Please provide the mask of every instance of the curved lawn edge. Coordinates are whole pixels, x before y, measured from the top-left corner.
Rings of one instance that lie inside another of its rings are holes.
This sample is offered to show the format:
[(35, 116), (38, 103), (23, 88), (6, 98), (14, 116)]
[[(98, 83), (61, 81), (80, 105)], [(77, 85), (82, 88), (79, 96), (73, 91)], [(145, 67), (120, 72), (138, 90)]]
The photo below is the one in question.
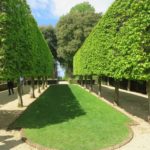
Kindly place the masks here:
[(21, 131), (21, 140), (30, 146), (37, 149), (38, 150), (59, 150), (57, 149), (53, 149), (45, 147), (39, 144), (33, 142), (26, 137), (25, 138), (24, 129), (21, 129), (20, 133)]
[(114, 150), (124, 146), (130, 142), (133, 138), (134, 137), (134, 133), (131, 127), (131, 125), (128, 125), (129, 133), (128, 137), (123, 141), (120, 143), (113, 146), (111, 146), (107, 148), (99, 149), (102, 150)]
[[(123, 141), (120, 143), (106, 148), (98, 149), (101, 150), (114, 150), (126, 145), (127, 144), (133, 139), (134, 135), (133, 131), (131, 127), (131, 124), (126, 125), (129, 127), (127, 127), (129, 130), (129, 134), (127, 138)], [(21, 137), (22, 141), (29, 145), (30, 146), (39, 150), (60, 150), (58, 149), (54, 149), (45, 147), (39, 144), (33, 142), (26, 137), (24, 133), (24, 129), (21, 129)]]
[[(128, 127), (128, 137), (127, 137), (119, 143), (114, 145), (103, 148), (97, 149), (100, 150), (112, 150), (117, 149), (127, 144), (133, 139), (134, 133), (131, 127), (131, 126), (136, 125), (134, 121), (130, 118), (130, 119), (133, 121), (127, 124), (126, 125), (127, 129)], [(34, 142), (31, 141), (33, 140), (28, 139), (25, 135), (24, 130), (26, 129), (22, 128), (21, 131), (21, 137), (22, 141), (29, 145), (30, 146), (35, 148), (39, 150), (58, 150), (60, 149), (48, 148), (47, 147)], [(94, 94), (96, 93), (90, 92), (84, 88), (80, 86), (79, 87), (88, 92), (92, 95), (95, 96), (98, 98), (100, 99), (100, 97), (97, 97), (97, 95)], [(129, 116), (125, 114), (120, 111), (114, 107), (106, 103), (108, 105), (115, 109), (119, 112), (120, 112), (125, 115), (127, 116)]]

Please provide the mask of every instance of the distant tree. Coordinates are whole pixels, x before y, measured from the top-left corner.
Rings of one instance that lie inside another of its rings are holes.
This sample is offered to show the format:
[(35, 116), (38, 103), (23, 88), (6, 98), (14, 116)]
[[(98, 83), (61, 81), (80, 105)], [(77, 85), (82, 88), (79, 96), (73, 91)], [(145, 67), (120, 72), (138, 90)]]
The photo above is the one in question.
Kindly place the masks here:
[(72, 75), (72, 71), (73, 57), (74, 55), (81, 46), (89, 34), (92, 30), (92, 29), (96, 24), (101, 16), (101, 14), (95, 13), (95, 11), (94, 9), (89, 3), (85, 2), (80, 4), (79, 4), (72, 8), (70, 12), (66, 15), (61, 17), (56, 27), (56, 32), (58, 48), (57, 51), (59, 59), (64, 65), (67, 71), (67, 73), (70, 77)]
[(55, 59), (57, 58), (57, 50), (56, 52), (57, 48), (57, 40), (55, 30), (51, 25), (47, 26), (40, 26), (40, 29), (44, 36), (45, 40), (46, 40), (49, 47)]
[(90, 12), (94, 13), (95, 11), (94, 7), (92, 7), (88, 2), (84, 2), (82, 3), (75, 5), (77, 6), (72, 7), (72, 10), (71, 8), (70, 13), (79, 13), (77, 12), (84, 13)]

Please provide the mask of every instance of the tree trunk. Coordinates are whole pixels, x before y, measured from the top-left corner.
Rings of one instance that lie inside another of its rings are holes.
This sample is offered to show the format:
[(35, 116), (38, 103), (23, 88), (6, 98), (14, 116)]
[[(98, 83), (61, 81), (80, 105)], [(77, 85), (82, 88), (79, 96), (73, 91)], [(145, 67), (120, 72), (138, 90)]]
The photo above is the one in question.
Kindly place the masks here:
[(109, 77), (107, 77), (107, 86), (111, 85), (110, 84), (109, 81)]
[(21, 92), (23, 96), (24, 93), (24, 78), (22, 77), (20, 82), (21, 86)]
[(72, 79), (73, 75), (73, 67), (71, 63), (69, 66), (68, 64), (66, 70), (65, 75), (66, 77)]
[(18, 100), (18, 107), (23, 107), (22, 93), (21, 88), (20, 80), (19, 78), (17, 82), (17, 86)]
[(35, 98), (34, 87), (35, 86), (34, 81), (34, 77), (31, 77), (31, 81), (30, 92), (30, 96), (31, 98)]
[(38, 93), (41, 93), (40, 84), (40, 77), (38, 77), (37, 85), (38, 89)]
[(83, 86), (83, 76), (81, 76), (81, 86)]
[(93, 78), (91, 74), (90, 79), (90, 91), (93, 91)]
[(24, 93), (24, 84), (22, 82), (21, 87), (21, 92), (23, 96)]
[(115, 105), (119, 105), (119, 81), (117, 79), (115, 82), (115, 94), (114, 103)]
[(83, 87), (85, 87), (85, 76), (83, 76), (83, 80), (84, 82), (83, 83)]
[(147, 83), (147, 87), (146, 90), (147, 88), (148, 101), (148, 120), (150, 123), (150, 80), (148, 80)]
[(81, 74), (79, 77), (79, 83), (81, 86)]
[(47, 77), (45, 77), (45, 86), (47, 89), (48, 84)]
[(42, 88), (44, 91), (45, 87), (45, 81), (43, 76), (42, 78)]
[(130, 91), (131, 87), (131, 82), (132, 81), (128, 80), (127, 91)]
[(98, 95), (101, 96), (101, 76), (98, 76)]
[(87, 88), (87, 75), (85, 75), (85, 88)]

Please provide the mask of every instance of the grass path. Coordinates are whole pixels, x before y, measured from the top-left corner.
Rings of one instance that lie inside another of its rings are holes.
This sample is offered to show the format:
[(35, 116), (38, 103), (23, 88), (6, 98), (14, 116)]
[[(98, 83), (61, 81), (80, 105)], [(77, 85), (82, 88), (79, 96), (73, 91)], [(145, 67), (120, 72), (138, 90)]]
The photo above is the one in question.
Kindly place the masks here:
[(127, 125), (130, 121), (130, 119), (116, 110), (101, 101), (97, 98), (81, 88), (75, 85), (57, 85), (51, 87), (34, 102), (14, 124), (15, 127), (21, 127), (25, 128), (25, 135), (32, 141), (47, 147), (56, 149), (61, 150), (96, 150), (114, 145), (119, 143), (128, 137), (129, 131)]

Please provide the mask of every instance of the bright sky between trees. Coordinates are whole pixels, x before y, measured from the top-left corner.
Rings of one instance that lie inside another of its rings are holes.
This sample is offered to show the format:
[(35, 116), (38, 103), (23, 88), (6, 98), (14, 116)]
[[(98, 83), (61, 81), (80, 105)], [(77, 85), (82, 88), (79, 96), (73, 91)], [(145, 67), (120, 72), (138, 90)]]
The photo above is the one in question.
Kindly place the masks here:
[(104, 13), (108, 8), (114, 1), (115, 0), (27, 0), (27, 1), (30, 6), (32, 10), (32, 12), (37, 21), (39, 25), (46, 25), (50, 24), (55, 25), (57, 22), (60, 16), (61, 16), (67, 13), (71, 8), (77, 4), (87, 1), (88, 2), (96, 9), (96, 12), (102, 12)]

